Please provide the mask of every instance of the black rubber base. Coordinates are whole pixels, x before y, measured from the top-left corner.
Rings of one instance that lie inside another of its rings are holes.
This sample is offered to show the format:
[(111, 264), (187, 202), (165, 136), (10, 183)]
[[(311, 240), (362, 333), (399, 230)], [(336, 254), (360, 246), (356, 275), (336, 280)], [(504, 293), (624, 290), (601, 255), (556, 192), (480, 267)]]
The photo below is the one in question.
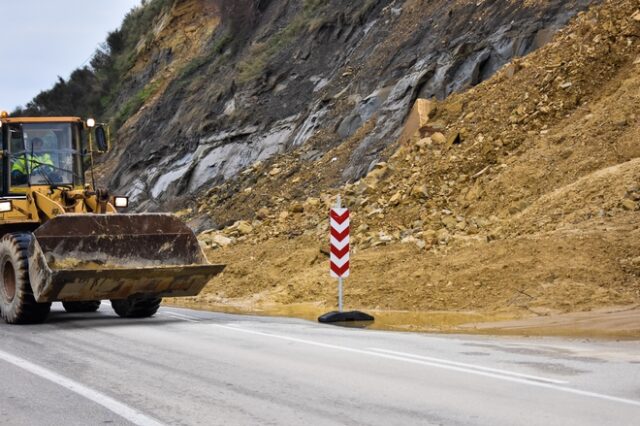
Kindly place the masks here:
[(367, 321), (369, 322), (374, 321), (374, 317), (370, 315), (363, 312), (358, 311), (340, 312), (336, 311), (332, 311), (322, 315), (317, 320), (321, 323), (351, 322), (360, 321)]

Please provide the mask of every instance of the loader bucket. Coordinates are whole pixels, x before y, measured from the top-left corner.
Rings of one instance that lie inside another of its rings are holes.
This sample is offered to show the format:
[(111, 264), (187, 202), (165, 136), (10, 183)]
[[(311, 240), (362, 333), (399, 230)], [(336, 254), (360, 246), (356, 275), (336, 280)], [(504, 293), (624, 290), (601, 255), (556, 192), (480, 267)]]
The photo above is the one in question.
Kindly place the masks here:
[(206, 259), (193, 232), (175, 216), (168, 214), (70, 214), (59, 216), (46, 222), (35, 231), (29, 249), (29, 275), (35, 298), (39, 302), (64, 301), (80, 301), (110, 299), (123, 299), (138, 295), (152, 295), (171, 297), (196, 296), (212, 277), (224, 270), (224, 265), (211, 265)]

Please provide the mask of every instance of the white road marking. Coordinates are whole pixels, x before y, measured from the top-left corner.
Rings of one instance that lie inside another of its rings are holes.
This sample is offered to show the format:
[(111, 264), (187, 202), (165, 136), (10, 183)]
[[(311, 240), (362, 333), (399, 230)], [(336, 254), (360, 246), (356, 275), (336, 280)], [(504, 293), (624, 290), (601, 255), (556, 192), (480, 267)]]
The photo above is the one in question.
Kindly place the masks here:
[(0, 350), (0, 359), (26, 371), (49, 381), (67, 389), (83, 397), (100, 405), (121, 417), (139, 426), (162, 426), (163, 424), (157, 420), (144, 414), (144, 413), (73, 380), (21, 358)]
[(515, 372), (507, 370), (486, 367), (477, 365), (452, 361), (419, 355), (377, 348), (368, 348), (369, 350), (396, 355), (404, 357), (419, 359), (437, 363), (456, 366), (469, 369), (486, 371), (502, 375), (518, 377), (543, 382), (559, 384), (567, 384), (567, 381), (553, 379), (532, 375)]
[(165, 311), (160, 315), (164, 316), (169, 317), (176, 319), (179, 319), (191, 322), (200, 322), (200, 321), (188, 316), (173, 312), (174, 311)]
[(409, 357), (400, 356), (330, 344), (280, 335), (245, 329), (234, 326), (215, 324), (209, 324), (213, 327), (225, 329), (243, 333), (256, 335), (299, 343), (347, 352), (362, 354), (371, 356), (438, 368), (493, 378), (514, 383), (550, 389), (567, 393), (598, 399), (640, 407), (640, 401), (603, 394), (595, 392), (585, 391), (552, 383), (552, 379), (544, 379), (549, 382), (528, 379), (466, 368), (460, 366), (450, 365), (422, 360)]

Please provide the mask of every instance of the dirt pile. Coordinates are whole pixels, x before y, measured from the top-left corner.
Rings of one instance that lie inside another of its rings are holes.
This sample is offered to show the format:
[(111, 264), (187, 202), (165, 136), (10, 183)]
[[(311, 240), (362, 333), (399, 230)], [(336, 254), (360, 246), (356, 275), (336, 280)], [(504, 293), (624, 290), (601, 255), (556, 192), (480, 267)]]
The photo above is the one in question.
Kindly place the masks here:
[[(100, 174), (113, 191), (128, 195), (132, 205), (140, 211), (175, 210), (190, 205), (213, 186), (228, 182), (228, 188), (219, 190), (219, 197), (239, 200), (218, 216), (224, 221), (252, 218), (254, 213), (243, 207), (235, 192), (248, 188), (240, 173), (258, 161), (270, 166), (278, 155), (290, 154), (292, 163), (310, 166), (337, 145), (341, 154), (317, 186), (320, 190), (362, 177), (372, 163), (379, 161), (381, 151), (395, 141), (396, 133), (416, 97), (443, 97), (482, 82), (513, 57), (537, 49), (574, 14), (601, 0), (550, 0), (542, 2), (443, 0), (360, 0), (349, 2), (337, 0), (272, 1), (246, 0), (153, 0), (140, 10), (157, 9), (150, 30), (141, 35), (140, 42), (128, 58), (134, 64), (121, 76), (117, 99), (111, 110), (118, 111), (114, 121), (122, 124), (116, 149), (108, 158)], [(292, 190), (306, 192), (306, 188), (293, 184)], [(224, 225), (219, 221), (209, 221), (208, 227)]]
[(320, 191), (330, 173), (338, 173), (347, 160), (348, 142), (314, 162), (303, 162), (294, 154), (283, 156), (268, 164), (258, 163), (247, 169), (238, 192), (216, 187), (197, 209), (220, 215), (220, 206), (256, 212), (254, 221), (237, 223), (221, 231), (205, 232), (200, 238), (210, 258), (230, 264), (224, 274), (212, 282), (197, 301), (212, 304), (227, 303), (245, 307), (304, 302), (333, 307), (336, 286), (328, 276), (327, 257), (328, 209), (338, 192), (352, 211), (353, 275), (347, 282), (346, 297), (350, 306), (377, 309), (479, 312), (512, 317), (589, 310), (602, 306), (640, 304), (640, 68), (640, 10), (637, 0), (607, 1), (578, 16), (545, 47), (528, 56), (512, 61), (485, 83), (434, 104), (427, 123), (409, 140), (388, 150), (388, 161), (376, 165), (364, 179), (332, 191)]

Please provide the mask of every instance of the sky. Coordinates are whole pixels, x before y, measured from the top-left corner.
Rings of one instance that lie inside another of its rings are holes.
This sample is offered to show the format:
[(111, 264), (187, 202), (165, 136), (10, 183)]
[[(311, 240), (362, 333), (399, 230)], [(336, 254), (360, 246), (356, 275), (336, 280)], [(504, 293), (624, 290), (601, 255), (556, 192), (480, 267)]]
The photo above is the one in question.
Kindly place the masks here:
[(0, 0), (0, 16), (2, 17), (0, 49), (0, 110), (12, 111), (15, 107), (24, 105), (41, 91), (51, 88), (60, 76), (67, 79), (73, 70), (88, 63), (97, 47), (105, 40), (108, 33), (119, 28), (124, 16), (134, 7), (140, 4), (140, 0)]

